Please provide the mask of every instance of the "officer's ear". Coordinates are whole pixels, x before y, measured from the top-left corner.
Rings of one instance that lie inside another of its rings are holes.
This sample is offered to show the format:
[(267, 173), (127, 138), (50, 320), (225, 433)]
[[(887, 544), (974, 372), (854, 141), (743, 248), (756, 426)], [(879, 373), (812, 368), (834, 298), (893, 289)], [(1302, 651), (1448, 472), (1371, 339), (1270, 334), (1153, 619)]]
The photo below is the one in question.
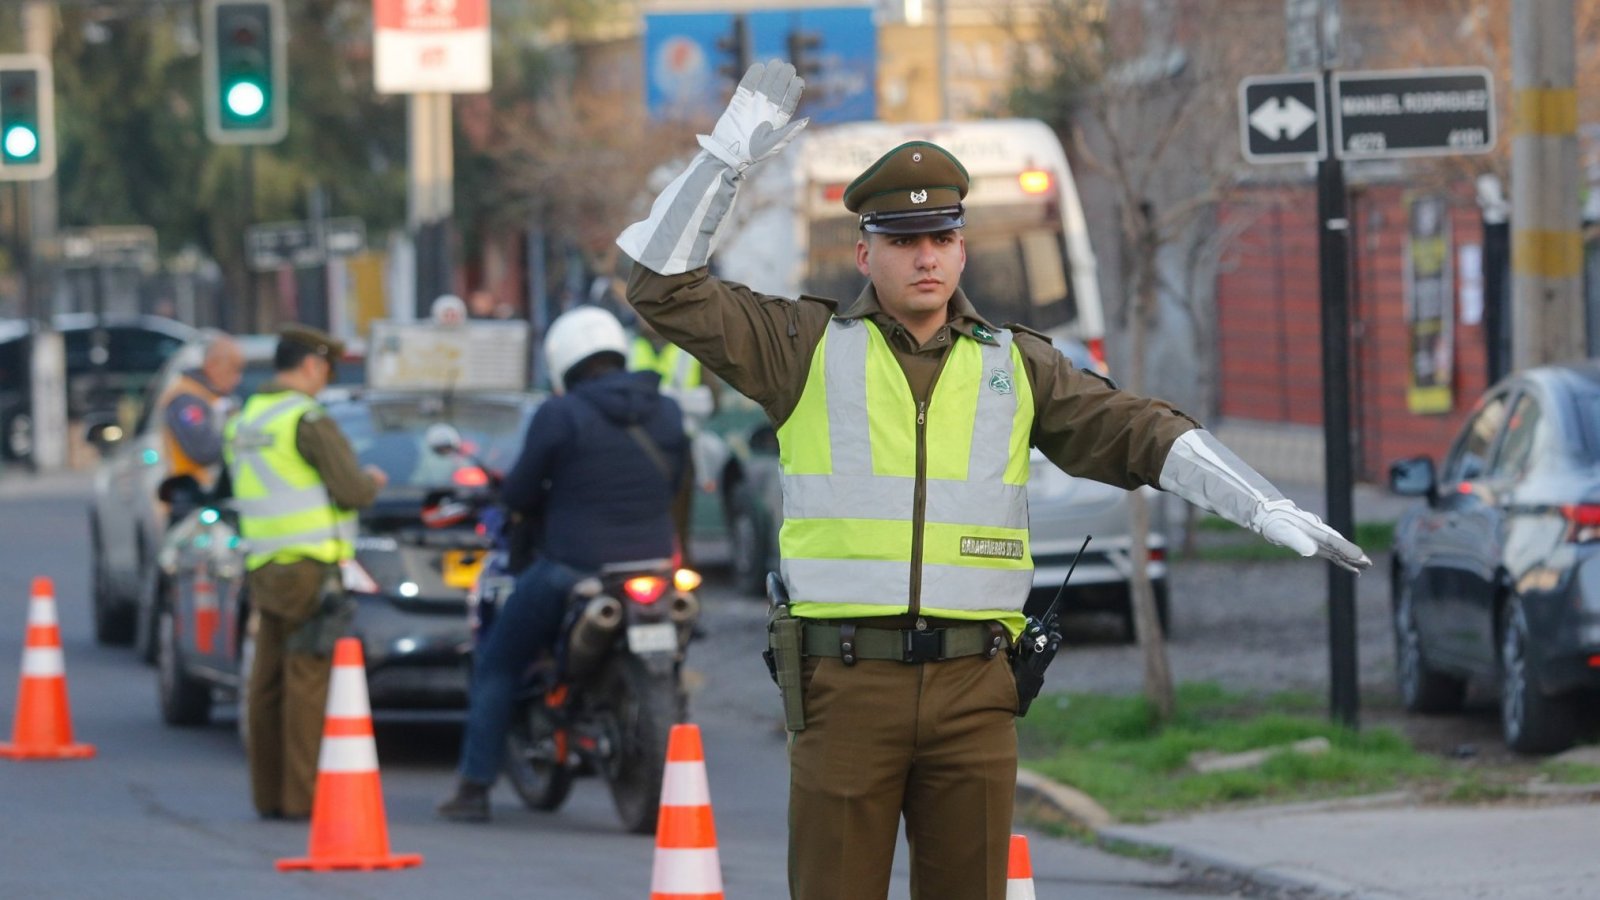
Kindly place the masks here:
[(856, 250), (856, 262), (861, 275), (870, 277), (870, 271), (868, 265), (870, 234), (863, 230), (859, 234)]

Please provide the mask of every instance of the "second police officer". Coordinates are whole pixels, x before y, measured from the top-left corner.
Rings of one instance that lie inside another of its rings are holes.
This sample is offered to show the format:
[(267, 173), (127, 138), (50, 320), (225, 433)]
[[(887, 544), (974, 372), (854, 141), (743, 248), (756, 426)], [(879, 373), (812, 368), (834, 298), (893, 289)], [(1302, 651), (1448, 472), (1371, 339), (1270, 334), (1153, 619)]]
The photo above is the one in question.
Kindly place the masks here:
[(801, 721), (790, 718), (790, 891), (795, 900), (882, 900), (902, 816), (910, 849), (912, 897), (1003, 900), (1015, 783), (1017, 686), (1001, 649), (1020, 632), (1032, 580), (1026, 498), (1030, 445), (1069, 473), (1128, 488), (1155, 485), (1307, 556), (1319, 555), (1354, 571), (1371, 564), (1358, 548), (1293, 503), (1189, 417), (1161, 401), (1135, 396), (1071, 365), (1042, 334), (989, 324), (958, 286), (967, 259), (962, 231), (969, 176), (953, 154), (919, 140), (891, 149), (846, 188), (844, 205), (861, 218), (856, 264), (868, 283), (853, 303), (768, 296), (709, 275), (707, 265), (747, 168), (781, 151), (806, 122), (791, 120), (804, 84), (790, 65), (774, 62), (752, 66), (692, 162), (617, 243), (636, 261), (628, 298), (643, 319), (733, 387), (762, 405), (777, 426), (783, 475), (782, 575), (803, 642)]

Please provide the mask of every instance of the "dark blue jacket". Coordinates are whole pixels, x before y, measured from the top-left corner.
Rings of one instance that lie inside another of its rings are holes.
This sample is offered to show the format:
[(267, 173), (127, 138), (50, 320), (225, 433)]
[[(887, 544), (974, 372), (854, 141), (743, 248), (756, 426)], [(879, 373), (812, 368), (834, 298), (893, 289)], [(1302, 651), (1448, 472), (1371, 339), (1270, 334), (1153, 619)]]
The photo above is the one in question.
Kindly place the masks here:
[[(543, 518), (539, 551), (553, 560), (583, 570), (593, 570), (606, 563), (671, 557), (673, 549), (672, 501), (687, 472), (689, 450), (678, 405), (659, 393), (656, 373), (613, 372), (580, 382), (567, 394), (552, 397), (539, 407), (530, 424), (523, 451), (504, 481), (503, 499), (510, 508), (532, 518)], [(672, 475), (667, 477), (627, 429), (638, 424), (661, 451)]]

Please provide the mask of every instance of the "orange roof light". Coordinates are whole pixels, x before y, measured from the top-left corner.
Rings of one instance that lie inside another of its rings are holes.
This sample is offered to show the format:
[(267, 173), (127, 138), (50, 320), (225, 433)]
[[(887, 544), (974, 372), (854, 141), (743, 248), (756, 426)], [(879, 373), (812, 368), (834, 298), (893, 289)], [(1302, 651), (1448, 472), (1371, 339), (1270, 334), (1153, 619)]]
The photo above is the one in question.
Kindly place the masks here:
[(1043, 194), (1051, 189), (1051, 176), (1049, 172), (1044, 170), (1026, 170), (1019, 174), (1019, 184), (1024, 193), (1031, 194)]

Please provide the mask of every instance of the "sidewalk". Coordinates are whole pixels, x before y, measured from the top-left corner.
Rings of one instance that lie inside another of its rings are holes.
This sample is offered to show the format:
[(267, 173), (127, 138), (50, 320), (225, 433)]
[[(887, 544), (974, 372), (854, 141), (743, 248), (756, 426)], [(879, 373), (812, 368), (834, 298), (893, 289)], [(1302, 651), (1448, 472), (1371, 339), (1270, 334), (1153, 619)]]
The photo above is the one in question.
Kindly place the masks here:
[(1588, 801), (1548, 800), (1491, 806), (1414, 806), (1401, 794), (1363, 800), (1257, 809), (1198, 816), (1146, 826), (1114, 826), (1099, 830), (1102, 837), (1170, 852), (1174, 861), (1202, 869), (1222, 870), (1264, 887), (1353, 900), (1460, 900), (1464, 898), (1507, 898), (1533, 900), (1600, 897), (1600, 854), (1594, 851), (1600, 835), (1600, 804)]

